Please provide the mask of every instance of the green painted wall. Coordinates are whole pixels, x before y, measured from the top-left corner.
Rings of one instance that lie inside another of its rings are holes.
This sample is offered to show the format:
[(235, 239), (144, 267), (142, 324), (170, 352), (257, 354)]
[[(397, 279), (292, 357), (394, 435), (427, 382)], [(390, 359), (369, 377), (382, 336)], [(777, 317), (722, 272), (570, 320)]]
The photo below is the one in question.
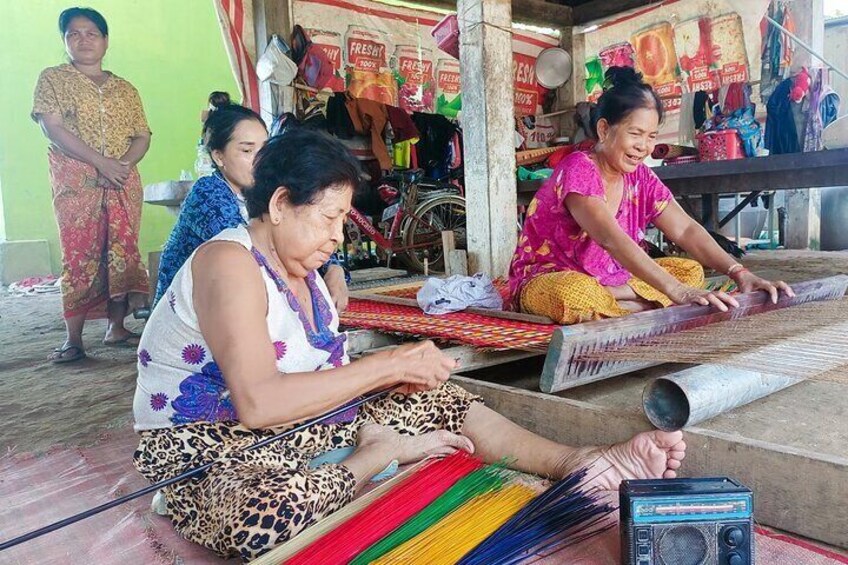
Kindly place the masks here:
[[(91, 6), (105, 15), (110, 28), (110, 45), (103, 66), (129, 80), (140, 92), (153, 134), (151, 149), (139, 166), (143, 184), (178, 178), (182, 169), (193, 170), (200, 127), (199, 117), (211, 90), (227, 90), (237, 99), (238, 90), (229, 67), (212, 0), (92, 0), (80, 4)], [(56, 26), (59, 12), (76, 3), (66, 0), (15, 1), (3, 2), (3, 31), (0, 35), (0, 152), (0, 239), (16, 240), (45, 239), (49, 240), (54, 270), (59, 268), (60, 252), (52, 208), (46, 156), (47, 140), (29, 116), (35, 82), (41, 69), (66, 62), (63, 45)], [(143, 257), (162, 246), (175, 219), (162, 208), (145, 204), (140, 242)]]

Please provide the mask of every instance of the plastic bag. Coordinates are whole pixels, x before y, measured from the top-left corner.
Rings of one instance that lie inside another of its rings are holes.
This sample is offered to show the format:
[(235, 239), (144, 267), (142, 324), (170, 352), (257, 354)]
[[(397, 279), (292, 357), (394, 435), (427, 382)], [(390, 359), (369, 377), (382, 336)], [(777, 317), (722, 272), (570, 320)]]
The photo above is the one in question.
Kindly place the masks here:
[(260, 81), (266, 81), (272, 78), (277, 84), (284, 85), (288, 85), (293, 81), (297, 74), (298, 69), (296, 64), (287, 54), (290, 50), (281, 39), (274, 35), (262, 54), (257, 63), (256, 68), (257, 75)]

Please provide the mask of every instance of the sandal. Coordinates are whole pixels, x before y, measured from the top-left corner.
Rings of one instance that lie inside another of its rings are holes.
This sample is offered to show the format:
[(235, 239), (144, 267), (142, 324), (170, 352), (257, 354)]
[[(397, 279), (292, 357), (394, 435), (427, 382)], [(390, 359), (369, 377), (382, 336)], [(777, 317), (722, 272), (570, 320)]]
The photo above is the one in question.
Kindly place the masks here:
[[(55, 348), (52, 355), (47, 358), (55, 364), (61, 364), (75, 362), (86, 358), (87, 356), (83, 349), (75, 345), (67, 344), (59, 348)], [(66, 356), (65, 354), (71, 351), (74, 352), (70, 355)]]

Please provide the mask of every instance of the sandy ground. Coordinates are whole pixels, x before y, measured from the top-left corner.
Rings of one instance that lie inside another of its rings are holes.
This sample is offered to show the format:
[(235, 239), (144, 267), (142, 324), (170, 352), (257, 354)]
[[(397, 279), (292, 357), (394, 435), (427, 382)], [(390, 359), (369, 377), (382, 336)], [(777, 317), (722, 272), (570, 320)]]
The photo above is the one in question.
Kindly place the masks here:
[[(95, 321), (87, 323), (84, 335), (89, 358), (79, 363), (55, 365), (45, 360), (50, 351), (62, 343), (64, 334), (59, 295), (15, 297), (0, 290), (0, 412), (5, 423), (0, 429), (0, 453), (14, 447), (21, 451), (42, 451), (56, 444), (84, 445), (95, 441), (100, 433), (109, 428), (124, 425), (130, 421), (135, 379), (135, 349), (104, 347), (101, 342), (105, 331), (105, 321)], [(756, 271), (793, 282), (848, 272), (848, 252), (763, 251), (750, 253), (744, 263)], [(135, 331), (141, 331), (142, 325), (135, 320), (127, 325)]]
[[(135, 348), (115, 348), (101, 345), (107, 324), (103, 319), (86, 323), (84, 335), (88, 358), (80, 362), (57, 366), (46, 359), (49, 353), (64, 342), (64, 325), (61, 315), (61, 299), (57, 294), (21, 297), (11, 296), (3, 290), (0, 294), (0, 410), (5, 424), (0, 429), (0, 454), (15, 445), (19, 451), (40, 451), (59, 443), (82, 445), (93, 442), (104, 429), (125, 424), (131, 420), (131, 409), (136, 375)], [(144, 327), (133, 319), (127, 326), (138, 333)]]

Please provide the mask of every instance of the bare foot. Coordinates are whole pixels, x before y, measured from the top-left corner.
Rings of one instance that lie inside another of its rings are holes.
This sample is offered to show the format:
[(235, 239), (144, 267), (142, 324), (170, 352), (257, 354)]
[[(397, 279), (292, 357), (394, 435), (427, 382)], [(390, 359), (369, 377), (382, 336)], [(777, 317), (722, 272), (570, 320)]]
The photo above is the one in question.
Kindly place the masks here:
[(620, 307), (632, 313), (640, 312), (650, 310), (656, 307), (654, 304), (640, 300), (620, 300), (616, 302)]
[(110, 326), (105, 335), (103, 341), (103, 345), (127, 345), (134, 346), (138, 344), (139, 336), (123, 327)]
[(358, 447), (362, 448), (379, 445), (384, 445), (389, 451), (392, 458), (398, 460), (398, 464), (412, 463), (431, 456), (444, 456), (449, 455), (460, 449), (473, 453), (475, 447), (469, 438), (442, 430), (416, 436), (402, 435), (388, 427), (375, 424), (368, 424), (358, 430)]
[(557, 476), (564, 476), (577, 469), (588, 466), (589, 470), (587, 487), (597, 487), (604, 490), (617, 490), (620, 482), (625, 479), (675, 478), (685, 456), (686, 445), (681, 431), (667, 432), (657, 430), (638, 434), (628, 441), (606, 447), (582, 448), (571, 452), (559, 463)]

